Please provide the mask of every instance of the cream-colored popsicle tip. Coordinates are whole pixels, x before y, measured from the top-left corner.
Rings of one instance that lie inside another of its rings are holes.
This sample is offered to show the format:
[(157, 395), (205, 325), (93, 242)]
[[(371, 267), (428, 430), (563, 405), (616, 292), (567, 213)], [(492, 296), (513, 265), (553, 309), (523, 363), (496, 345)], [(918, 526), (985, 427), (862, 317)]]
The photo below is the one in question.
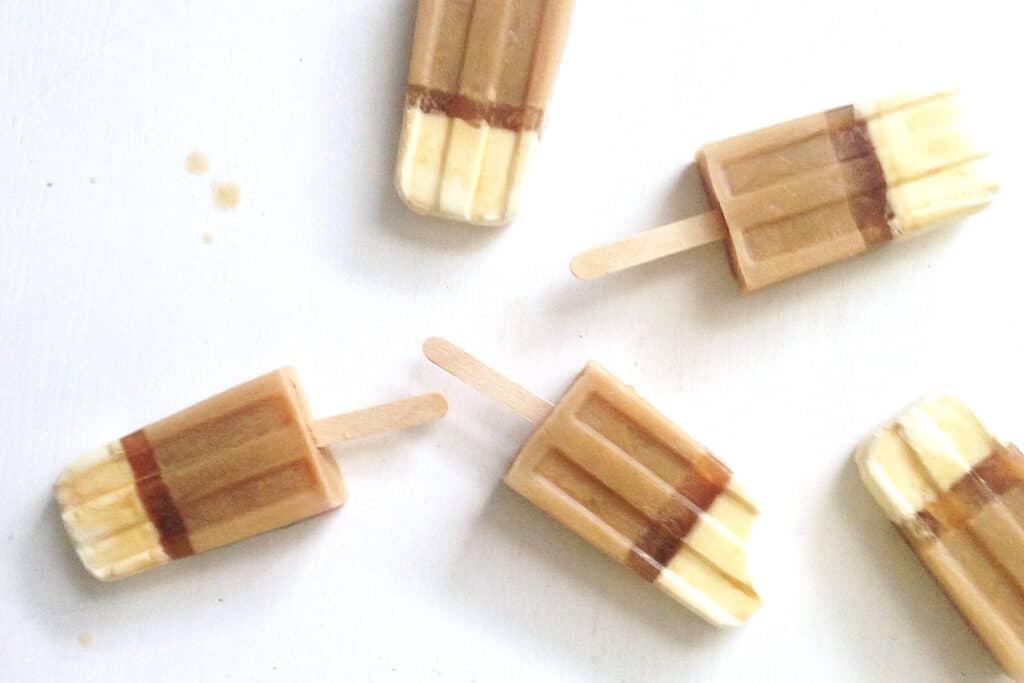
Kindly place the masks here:
[(890, 519), (898, 524), (912, 518), (943, 492), (948, 490), (961, 478), (991, 453), (993, 438), (970, 409), (957, 399), (942, 394), (924, 399), (906, 411), (889, 424), (873, 433), (859, 445), (854, 456), (863, 483)]
[(760, 607), (761, 599), (752, 586), (750, 563), (750, 532), (758, 515), (757, 507), (735, 480), (731, 481), (707, 511), (703, 512), (694, 527), (683, 541), (683, 545), (656, 580), (658, 586), (714, 626), (724, 629), (739, 626), (748, 621)]
[(92, 576), (102, 581), (114, 581), (165, 563), (170, 559), (161, 544), (159, 533), (150, 520), (136, 489), (133, 473), (120, 442), (113, 442), (73, 460), (61, 474), (54, 488), (64, 527), (83, 565)]
[(1024, 628), (1021, 621), (1022, 593), (1021, 549), (1024, 545), (1024, 523), (1020, 501), (1022, 470), (1021, 456), (1017, 448), (1000, 445), (965, 404), (945, 395), (921, 401), (867, 440), (856, 455), (863, 481), (958, 608), (1011, 676), (1019, 677), (1024, 669)]
[(864, 120), (877, 157), (885, 176), (892, 232), (896, 237), (917, 234), (934, 225), (980, 210), (992, 202), (999, 190), (998, 175), (991, 158), (996, 146), (998, 126), (984, 100), (975, 93), (968, 97), (953, 90), (924, 95), (908, 95), (856, 106), (858, 116)]
[(395, 189), (402, 200), (413, 212), (485, 227), (500, 227), (511, 223), (518, 214), (521, 187), (528, 165), (538, 146), (538, 133), (534, 131), (514, 131), (467, 123), (440, 113), (425, 113), (414, 107), (406, 108), (394, 179)]

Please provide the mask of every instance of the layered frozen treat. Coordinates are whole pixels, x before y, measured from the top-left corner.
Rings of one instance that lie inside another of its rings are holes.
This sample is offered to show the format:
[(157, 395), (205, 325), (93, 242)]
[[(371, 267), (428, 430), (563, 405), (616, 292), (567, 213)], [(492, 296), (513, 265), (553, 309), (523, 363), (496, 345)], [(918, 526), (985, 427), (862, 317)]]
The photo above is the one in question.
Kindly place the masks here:
[(447, 405), (441, 395), (427, 395), (314, 422), (293, 370), (283, 368), (243, 384), (111, 442), (69, 464), (54, 487), (63, 522), (86, 569), (98, 579), (111, 581), (305, 519), (343, 505), (346, 495), (339, 470), (326, 448), (333, 442), (427, 422), (444, 414)]
[(427, 358), (538, 425), (504, 476), (506, 484), (608, 555), (715, 625), (732, 626), (746, 622), (761, 604), (747, 571), (747, 538), (758, 510), (730, 470), (708, 451), (601, 366), (589, 362), (560, 401), (553, 406), (516, 386), (445, 340), (431, 339), (424, 345)]
[(945, 396), (924, 400), (869, 437), (858, 450), (856, 459), (863, 483), (1005, 669), (1013, 678), (1024, 681), (1024, 457), (1015, 446), (1005, 445), (993, 437), (965, 404)]
[(704, 146), (696, 158), (713, 211), (673, 224), (576, 256), (572, 272), (587, 280), (720, 239), (726, 241), (734, 273), (743, 292), (749, 292), (868, 251), (874, 247), (920, 233), (939, 223), (981, 209), (993, 200), (999, 188), (987, 163), (988, 150), (978, 144), (957, 92), (944, 92), (921, 96), (901, 97), (863, 105), (849, 105)]
[(569, 28), (574, 0), (420, 0), (415, 32), (396, 175), (397, 191), (409, 207), (418, 212), (481, 225), (502, 225), (512, 220), (518, 211), (524, 174), (534, 156)]

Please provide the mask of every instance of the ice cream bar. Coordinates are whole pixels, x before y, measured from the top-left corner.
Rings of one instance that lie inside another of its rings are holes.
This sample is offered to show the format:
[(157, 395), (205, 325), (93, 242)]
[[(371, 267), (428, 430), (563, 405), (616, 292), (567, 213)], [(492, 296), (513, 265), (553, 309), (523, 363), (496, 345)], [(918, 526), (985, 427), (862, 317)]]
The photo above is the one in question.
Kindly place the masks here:
[(483, 225), (502, 225), (512, 220), (517, 212), (523, 175), (535, 151), (568, 31), (574, 0), (420, 0), (415, 32), (396, 175), (397, 190), (408, 206), (418, 212)]
[(720, 239), (726, 240), (734, 273), (744, 293), (752, 291), (865, 252), (877, 246), (918, 233), (946, 219), (959, 217), (990, 204), (998, 190), (984, 162), (988, 153), (971, 138), (958, 93), (944, 92), (925, 96), (896, 98), (867, 105), (842, 107), (708, 145), (698, 152), (697, 163), (713, 210), (707, 214), (673, 224), (575, 257), (572, 271), (586, 280)]
[(98, 579), (110, 581), (314, 516), (342, 505), (347, 497), (338, 467), (326, 449), (329, 444), (374, 433), (420, 424), (444, 415), (447, 406), (441, 395), (427, 395), (313, 422), (304, 394), (292, 369), (280, 369), (236, 387), (132, 433), (72, 462), (54, 486), (63, 522), (86, 569)]
[(990, 435), (974, 414), (961, 403), (947, 396), (924, 400), (866, 440), (855, 456), (863, 482), (883, 509), (1005, 669), (1014, 678), (1024, 681), (1024, 457), (1013, 445), (1005, 446)]
[(761, 604), (748, 576), (746, 539), (758, 510), (727, 467), (634, 392), (596, 363), (588, 363), (563, 398), (554, 407), (499, 375), (448, 342), (434, 338), (425, 343), (425, 353), (430, 360), (538, 425), (506, 473), (505, 483), (579, 535), (716, 626), (743, 624)]

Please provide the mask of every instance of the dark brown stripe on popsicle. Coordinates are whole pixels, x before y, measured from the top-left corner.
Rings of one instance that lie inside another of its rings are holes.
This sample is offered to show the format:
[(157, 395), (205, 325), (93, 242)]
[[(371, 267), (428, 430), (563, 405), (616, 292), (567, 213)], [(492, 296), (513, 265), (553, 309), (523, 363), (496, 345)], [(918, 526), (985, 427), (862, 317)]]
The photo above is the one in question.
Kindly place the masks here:
[(153, 450), (143, 431), (139, 430), (121, 439), (121, 443), (134, 475), (137, 492), (148, 517), (160, 534), (160, 542), (169, 557), (177, 559), (194, 554), (185, 524), (166, 484), (162, 479), (160, 469)]
[(871, 246), (894, 239), (890, 221), (893, 215), (886, 193), (887, 185), (884, 172), (869, 134), (866, 122), (857, 118), (855, 108), (851, 105), (826, 112), (831, 141), (843, 170), (849, 188), (857, 188), (851, 192), (848, 200), (850, 211), (867, 244)]
[(408, 85), (406, 100), (406, 107), (417, 107), (425, 113), (442, 113), (450, 117), (462, 119), (473, 125), (484, 123), (493, 128), (501, 128), (514, 131), (539, 130), (543, 122), (543, 110), (534, 107), (494, 102), (480, 102), (459, 94), (417, 85)]
[(678, 494), (659, 512), (657, 520), (653, 520), (645, 536), (633, 549), (627, 564), (647, 580), (653, 582), (677, 553), (702, 513), (707, 511), (725, 488), (731, 476), (729, 470), (713, 458), (707, 457), (694, 465), (692, 469), (677, 488)]
[(1024, 456), (1014, 447), (1007, 448), (998, 443), (993, 446), (992, 454), (973, 468), (971, 472), (961, 478), (948, 490), (918, 513), (915, 518), (904, 523), (901, 529), (912, 543), (919, 544), (936, 540), (944, 534), (964, 527), (979, 510), (1013, 488), (1024, 485)]

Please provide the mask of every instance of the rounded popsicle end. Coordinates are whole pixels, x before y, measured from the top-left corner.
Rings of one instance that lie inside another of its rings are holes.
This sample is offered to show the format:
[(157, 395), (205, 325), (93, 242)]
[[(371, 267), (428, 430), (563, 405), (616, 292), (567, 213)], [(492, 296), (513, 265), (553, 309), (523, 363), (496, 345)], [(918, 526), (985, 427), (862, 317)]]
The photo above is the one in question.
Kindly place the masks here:
[(422, 352), (427, 359), (436, 364), (441, 359), (451, 354), (452, 344), (445, 339), (437, 336), (433, 336), (426, 339), (422, 345)]
[(434, 419), (439, 419), (445, 416), (448, 411), (448, 403), (444, 395), (437, 392), (433, 392), (423, 396), (424, 406), (424, 410)]
[(574, 256), (570, 263), (570, 271), (574, 277), (580, 280), (588, 281), (599, 278), (601, 274), (593, 268), (593, 262), (587, 258), (586, 254), (579, 254)]

